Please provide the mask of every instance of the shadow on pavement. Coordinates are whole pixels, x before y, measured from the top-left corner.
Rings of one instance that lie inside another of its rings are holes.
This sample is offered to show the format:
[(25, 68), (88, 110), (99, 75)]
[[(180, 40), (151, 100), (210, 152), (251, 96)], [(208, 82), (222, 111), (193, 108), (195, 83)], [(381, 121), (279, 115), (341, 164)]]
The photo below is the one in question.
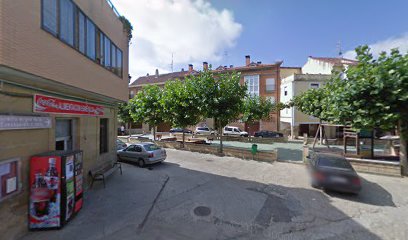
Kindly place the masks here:
[(330, 196), (357, 202), (378, 206), (385, 206), (396, 207), (393, 201), (392, 195), (386, 190), (382, 187), (376, 183), (368, 181), (368, 180), (360, 176), (361, 181), (362, 185), (362, 191), (357, 195), (340, 193), (331, 191), (325, 192), (330, 195)]
[[(322, 239), (338, 237), (342, 239), (381, 239), (332, 205), (329, 197), (319, 191), (303, 188), (295, 188), (272, 184), (267, 184), (193, 170), (181, 167), (177, 164), (165, 162), (151, 166), (153, 171), (139, 168), (133, 165), (123, 164), (123, 175), (113, 175), (107, 180), (106, 189), (100, 186), (87, 191), (83, 209), (76, 218), (61, 230), (42, 232), (31, 232), (22, 239), (169, 239), (274, 239), (278, 238), (291, 239)], [(381, 191), (374, 195), (379, 197), (385, 191), (370, 183), (365, 183), (368, 187), (367, 191)], [(196, 212), (203, 212), (206, 216), (198, 216)], [(382, 204), (391, 204), (385, 200)]]

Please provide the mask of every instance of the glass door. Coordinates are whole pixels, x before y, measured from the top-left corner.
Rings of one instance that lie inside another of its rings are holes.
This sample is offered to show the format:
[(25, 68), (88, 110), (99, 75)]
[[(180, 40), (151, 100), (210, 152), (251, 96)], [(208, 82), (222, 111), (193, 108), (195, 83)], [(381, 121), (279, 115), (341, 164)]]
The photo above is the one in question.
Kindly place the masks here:
[(73, 146), (72, 125), (72, 120), (70, 119), (56, 119), (56, 133), (55, 131), (56, 150), (62, 150), (64, 151), (69, 150), (73, 150)]

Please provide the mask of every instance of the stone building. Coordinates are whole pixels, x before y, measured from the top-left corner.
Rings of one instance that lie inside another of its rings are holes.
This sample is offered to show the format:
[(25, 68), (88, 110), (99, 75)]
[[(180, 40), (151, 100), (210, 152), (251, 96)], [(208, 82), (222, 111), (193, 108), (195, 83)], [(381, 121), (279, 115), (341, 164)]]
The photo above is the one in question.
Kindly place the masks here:
[(87, 173), (89, 169), (116, 159), (117, 111), (116, 104), (127, 100), (128, 74), (128, 38), (119, 17), (106, 0), (29, 0), (0, 0), (0, 173), (1, 186), (0, 195), (0, 230), (2, 239), (13, 239), (27, 230), (28, 193), (30, 188), (28, 183), (29, 159), (34, 155), (55, 150), (83, 150), (85, 186), (87, 189)]

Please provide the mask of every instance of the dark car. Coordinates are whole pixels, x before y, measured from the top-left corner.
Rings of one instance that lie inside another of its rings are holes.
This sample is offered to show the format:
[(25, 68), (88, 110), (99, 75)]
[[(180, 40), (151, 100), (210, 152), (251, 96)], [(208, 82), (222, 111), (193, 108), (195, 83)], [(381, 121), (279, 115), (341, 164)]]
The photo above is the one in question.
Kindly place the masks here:
[(332, 190), (342, 192), (352, 193), (357, 194), (361, 189), (361, 181), (359, 177), (349, 162), (342, 156), (332, 154), (322, 153), (313, 153), (308, 157), (309, 161), (309, 167), (311, 175), (312, 181), (311, 186), (317, 188), (321, 188), (325, 190)]
[(168, 132), (173, 133), (183, 133), (184, 130), (184, 133), (192, 134), (192, 131), (187, 129), (177, 128), (173, 128)]
[(283, 137), (283, 134), (278, 132), (270, 131), (262, 130), (264, 131), (261, 131), (255, 132), (254, 136), (256, 137), (265, 138), (274, 138)]

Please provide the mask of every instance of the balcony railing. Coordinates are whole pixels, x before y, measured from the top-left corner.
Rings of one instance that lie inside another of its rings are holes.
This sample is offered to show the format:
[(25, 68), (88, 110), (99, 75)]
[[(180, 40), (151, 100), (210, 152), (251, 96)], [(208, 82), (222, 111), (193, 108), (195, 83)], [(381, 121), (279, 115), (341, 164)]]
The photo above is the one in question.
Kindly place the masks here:
[(117, 16), (118, 17), (120, 17), (121, 16), (113, 4), (110, 0), (106, 0), (109, 5), (113, 11)]

